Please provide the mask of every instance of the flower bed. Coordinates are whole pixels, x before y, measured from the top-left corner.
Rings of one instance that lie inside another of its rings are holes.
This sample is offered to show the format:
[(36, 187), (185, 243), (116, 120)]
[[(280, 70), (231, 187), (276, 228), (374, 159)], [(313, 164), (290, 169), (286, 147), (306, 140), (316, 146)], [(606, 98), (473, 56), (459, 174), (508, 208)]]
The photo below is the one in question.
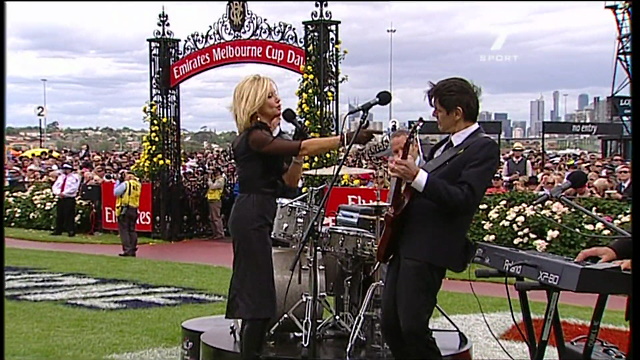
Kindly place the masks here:
[[(523, 249), (533, 249), (573, 257), (581, 250), (593, 246), (604, 245), (612, 240), (609, 236), (621, 235), (609, 229), (600, 222), (578, 210), (557, 201), (548, 201), (543, 205), (530, 206), (539, 195), (530, 193), (511, 192), (504, 194), (485, 195), (471, 226), (469, 236), (472, 241), (481, 241), (494, 243), (498, 245)], [(615, 200), (595, 198), (577, 198), (574, 202), (617, 226), (630, 232), (631, 224), (631, 203)]]
[[(584, 248), (606, 244), (612, 240), (606, 236), (619, 235), (584, 213), (558, 202), (549, 201), (544, 205), (530, 206), (538, 195), (529, 193), (511, 192), (504, 194), (485, 195), (469, 231), (469, 236), (472, 241), (481, 241), (494, 243), (498, 245), (523, 249), (534, 249), (572, 257)], [(30, 229), (51, 230), (55, 227), (56, 213), (56, 201), (49, 185), (39, 184), (31, 187), (25, 192), (5, 193), (4, 205), (5, 209), (4, 226)], [(630, 203), (614, 200), (595, 198), (578, 198), (575, 202), (620, 227), (629, 231), (631, 227), (631, 208)], [(89, 232), (91, 225), (90, 217), (92, 206), (90, 201), (76, 200), (76, 228), (78, 233)], [(598, 237), (587, 237), (592, 234)]]
[[(49, 184), (36, 184), (28, 188), (26, 192), (9, 192), (5, 191), (4, 204), (5, 213), (4, 216), (4, 226), (29, 229), (48, 230), (54, 230), (56, 219), (56, 199)], [(87, 232), (91, 229), (91, 221), (90, 217), (92, 209), (91, 202), (78, 199), (76, 202), (76, 212), (75, 221), (77, 234)]]

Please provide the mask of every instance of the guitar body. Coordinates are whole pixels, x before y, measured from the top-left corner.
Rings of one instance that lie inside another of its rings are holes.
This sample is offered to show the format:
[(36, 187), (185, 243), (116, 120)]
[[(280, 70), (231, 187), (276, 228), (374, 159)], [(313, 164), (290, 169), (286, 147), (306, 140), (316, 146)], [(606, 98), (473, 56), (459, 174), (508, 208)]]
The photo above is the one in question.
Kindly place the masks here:
[[(391, 188), (391, 204), (384, 217), (384, 228), (377, 247), (376, 260), (382, 263), (387, 263), (390, 259), (395, 249), (395, 236), (397, 232), (396, 226), (397, 220), (403, 211), (413, 194), (413, 189), (409, 186), (405, 186), (404, 190), (402, 189), (403, 181), (398, 178), (393, 178)], [(423, 120), (418, 120), (411, 129), (403, 148), (401, 159), (407, 159), (413, 139), (424, 122)]]

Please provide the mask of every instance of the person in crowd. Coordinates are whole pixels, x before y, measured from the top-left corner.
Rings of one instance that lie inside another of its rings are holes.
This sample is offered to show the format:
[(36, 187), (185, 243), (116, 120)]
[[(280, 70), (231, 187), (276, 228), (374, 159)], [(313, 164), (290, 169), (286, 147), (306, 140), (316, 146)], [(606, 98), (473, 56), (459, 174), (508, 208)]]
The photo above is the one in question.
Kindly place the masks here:
[(541, 182), (535, 190), (535, 192), (539, 194), (540, 195), (550, 195), (551, 191), (556, 185), (556, 178), (552, 173), (551, 175), (545, 176), (542, 177)]
[(63, 231), (67, 231), (70, 237), (75, 236), (75, 217), (76, 197), (78, 193), (81, 181), (79, 175), (74, 172), (74, 167), (66, 163), (61, 166), (61, 173), (53, 184), (52, 191), (57, 198), (56, 222), (55, 229), (52, 235), (61, 235)]
[(80, 199), (89, 201), (92, 207), (90, 216), (91, 224), (91, 228), (88, 234), (93, 235), (101, 229), (101, 219), (99, 219), (99, 215), (101, 215), (101, 187), (100, 182), (96, 180), (97, 176), (90, 171), (86, 171), (83, 175), (83, 180), (80, 189)]
[(611, 155), (611, 160), (609, 163), (610, 167), (615, 170), (618, 166), (623, 165), (624, 161), (623, 157), (618, 153)]
[[(426, 160), (427, 168), (432, 160), (442, 164), (428, 172), (416, 164), (416, 159), (410, 156), (405, 160), (395, 157), (389, 162), (390, 175), (407, 182), (414, 192), (404, 210), (395, 221), (391, 237), (396, 240), (393, 253), (387, 267), (382, 300), (381, 328), (384, 339), (396, 359), (441, 359), (442, 355), (429, 327), (429, 321), (437, 303), (437, 296), (447, 269), (457, 272), (463, 271), (468, 265), (473, 254), (473, 247), (467, 236), (467, 231), (493, 176), (498, 169), (500, 153), (498, 144), (484, 133), (477, 123), (479, 109), (478, 88), (463, 78), (448, 78), (431, 85), (427, 96), (441, 132), (451, 134), (431, 149)], [(437, 160), (450, 147), (468, 146), (463, 152), (447, 152), (454, 156), (445, 162)]]
[(123, 169), (119, 174), (114, 190), (114, 194), (116, 198), (116, 215), (118, 222), (118, 229), (123, 251), (119, 256), (130, 257), (136, 257), (138, 237), (135, 227), (138, 217), (138, 213), (141, 191), (141, 184), (135, 175), (131, 172)]
[(502, 175), (504, 179), (507, 189), (512, 189), (512, 183), (521, 176), (525, 176), (529, 177), (533, 175), (533, 168), (530, 160), (522, 156), (525, 149), (521, 143), (515, 142), (512, 148), (512, 153), (504, 165)]
[(90, 160), (90, 155), (91, 157), (89, 146), (87, 143), (83, 143), (81, 146), (81, 150), (79, 151), (78, 156), (79, 160), (83, 161), (84, 162), (86, 160)]
[(26, 191), (27, 187), (25, 182), (25, 178), (20, 167), (18, 166), (14, 166), (8, 170), (7, 176), (8, 188), (9, 192), (21, 192)]
[(525, 177), (521, 177), (517, 179), (512, 183), (513, 187), (511, 191), (520, 192), (525, 192), (529, 191), (526, 185)]
[(491, 186), (486, 190), (485, 194), (502, 194), (507, 192), (507, 190), (504, 186), (503, 179), (501, 174), (495, 174), (491, 181)]
[[(351, 132), (338, 136), (300, 140), (289, 140), (273, 136), (274, 124), (281, 116), (281, 104), (274, 81), (267, 77), (259, 75), (250, 75), (238, 83), (234, 89), (231, 109), (239, 134), (233, 141), (232, 148), (238, 176), (239, 194), (233, 206), (229, 223), (233, 246), (233, 264), (226, 311), (226, 319), (242, 319), (240, 353), (242, 359), (259, 359), (269, 322), (276, 314), (276, 299), (271, 238), (270, 234), (277, 207), (276, 194), (281, 182), (295, 188), (301, 176), (303, 156), (316, 156), (339, 148), (356, 136)], [(366, 144), (378, 132), (366, 129), (356, 137), (355, 144)], [(288, 156), (294, 157), (287, 168), (283, 159)]]
[(546, 163), (542, 169), (542, 171), (537, 174), (538, 182), (539, 184), (541, 181), (543, 176), (547, 176), (551, 175), (554, 171), (554, 167), (552, 163)]
[(537, 176), (532, 176), (527, 178), (524, 184), (525, 188), (524, 192), (525, 191), (530, 192), (534, 192), (536, 188), (537, 188), (539, 184), (539, 180)]
[(207, 180), (208, 190), (206, 194), (209, 206), (210, 220), (211, 218), (212, 235), (214, 240), (224, 239), (224, 229), (221, 212), (222, 200), (222, 195), (226, 185), (226, 181), (224, 175), (220, 169), (216, 167), (212, 170), (209, 170)]
[(386, 172), (383, 170), (378, 170), (376, 174), (374, 182), (373, 187), (380, 189), (388, 189), (390, 186), (390, 182), (387, 177)]
[(619, 165), (616, 169), (616, 174), (618, 183), (615, 187), (616, 193), (611, 193), (610, 197), (614, 199), (627, 201), (631, 201), (632, 197), (632, 191), (631, 170), (630, 166), (622, 164), (624, 165)]
[(613, 190), (613, 186), (607, 178), (601, 177), (599, 178), (593, 182), (593, 188), (595, 191), (595, 196), (602, 198), (604, 198), (608, 197), (611, 192), (616, 190)]

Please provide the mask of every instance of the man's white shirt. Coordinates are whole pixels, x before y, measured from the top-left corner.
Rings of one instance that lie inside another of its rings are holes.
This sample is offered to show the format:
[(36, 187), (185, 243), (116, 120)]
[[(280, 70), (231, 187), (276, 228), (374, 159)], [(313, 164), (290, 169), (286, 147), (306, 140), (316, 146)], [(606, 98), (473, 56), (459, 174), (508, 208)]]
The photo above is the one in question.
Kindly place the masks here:
[[(79, 189), (80, 183), (80, 178), (78, 174), (74, 173), (69, 173), (68, 175), (62, 174), (58, 176), (52, 187), (52, 191), (54, 195), (58, 195), (62, 193), (66, 197), (76, 197)], [(66, 176), (66, 180), (65, 187), (63, 193), (62, 185)]]

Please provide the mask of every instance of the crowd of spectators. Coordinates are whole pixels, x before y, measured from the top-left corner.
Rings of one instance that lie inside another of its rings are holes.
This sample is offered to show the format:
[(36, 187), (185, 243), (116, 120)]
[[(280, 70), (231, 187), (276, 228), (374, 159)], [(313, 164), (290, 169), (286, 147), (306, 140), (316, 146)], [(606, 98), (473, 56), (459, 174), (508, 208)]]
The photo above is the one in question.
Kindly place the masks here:
[(504, 154), (499, 168), (492, 180), (492, 184), (487, 190), (487, 194), (502, 193), (510, 191), (531, 192), (542, 194), (548, 193), (555, 187), (564, 183), (571, 172), (577, 170), (584, 172), (588, 176), (585, 186), (567, 189), (564, 194), (568, 196), (581, 197), (598, 197), (629, 201), (632, 197), (631, 163), (625, 161), (621, 154), (614, 154), (608, 158), (604, 158), (596, 153), (583, 152), (551, 155), (536, 151), (526, 151), (520, 143), (515, 143), (510, 151)]
[[(501, 163), (486, 194), (514, 191), (545, 193), (564, 182), (569, 173), (574, 170), (584, 171), (589, 178), (585, 187), (567, 190), (566, 195), (581, 197), (588, 196), (626, 200), (630, 200), (632, 196), (631, 175), (631, 163), (626, 163), (619, 153), (605, 159), (597, 153), (582, 152), (558, 155), (548, 153), (543, 157), (541, 151), (525, 150), (521, 144), (516, 143), (503, 155)], [(5, 166), (5, 189), (9, 191), (23, 191), (34, 183), (53, 184), (60, 172), (63, 164), (70, 164), (82, 179), (79, 195), (82, 199), (92, 201), (95, 206), (98, 232), (100, 228), (100, 183), (107, 181), (115, 182), (119, 171), (130, 168), (140, 156), (140, 152), (102, 152), (92, 151), (87, 144), (83, 144), (78, 152), (67, 149), (45, 151), (29, 157), (7, 155)], [(223, 173), (226, 185), (222, 201), (222, 213), (225, 223), (237, 192), (235, 167), (229, 148), (217, 148), (183, 154), (183, 164), (181, 168), (185, 190), (190, 198), (206, 205), (207, 182), (218, 169)], [(360, 148), (352, 151), (344, 164), (348, 167), (370, 169), (370, 173), (358, 175), (343, 175), (340, 185), (382, 188), (389, 188), (390, 182), (386, 164), (387, 158), (370, 149)]]

